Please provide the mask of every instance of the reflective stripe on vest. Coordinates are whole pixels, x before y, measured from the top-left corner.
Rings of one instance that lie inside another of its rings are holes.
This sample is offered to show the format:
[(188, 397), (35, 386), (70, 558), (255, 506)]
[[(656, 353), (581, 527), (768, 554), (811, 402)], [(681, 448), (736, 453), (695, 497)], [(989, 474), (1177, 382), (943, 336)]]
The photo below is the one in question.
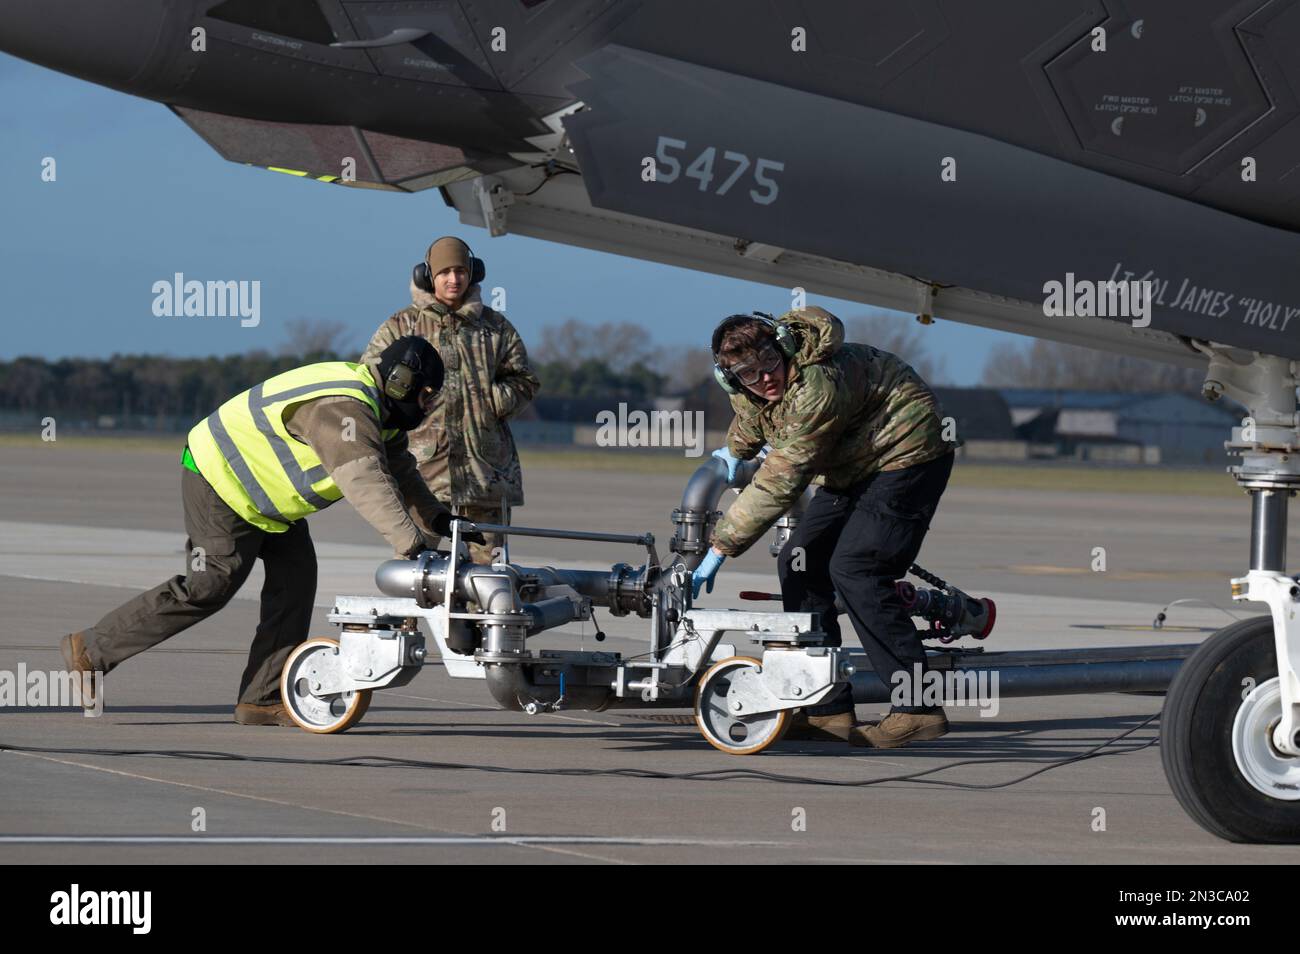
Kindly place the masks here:
[[(310, 446), (291, 437), (284, 423), (285, 413), (294, 405), (325, 396), (350, 396), (362, 401), (379, 420), (380, 416), (379, 393), (366, 366), (344, 362), (328, 362), (295, 369), (274, 377), (229, 400), (190, 432), (188, 442), (199, 472), (234, 511), (250, 523), (268, 532), (284, 532), (289, 524), (340, 499), (342, 494)], [(402, 433), (396, 429), (382, 432), (386, 441)]]

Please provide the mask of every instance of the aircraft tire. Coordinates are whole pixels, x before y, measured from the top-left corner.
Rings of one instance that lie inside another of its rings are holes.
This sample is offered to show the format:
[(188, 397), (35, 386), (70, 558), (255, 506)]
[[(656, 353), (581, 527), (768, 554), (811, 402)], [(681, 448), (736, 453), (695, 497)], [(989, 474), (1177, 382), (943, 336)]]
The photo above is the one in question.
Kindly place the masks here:
[(1300, 843), (1300, 759), (1283, 755), (1271, 744), (1270, 729), (1281, 717), (1281, 701), (1271, 616), (1241, 620), (1214, 633), (1186, 660), (1170, 686), (1162, 713), (1160, 749), (1166, 776), (1176, 798), (1193, 820), (1212, 834), (1229, 841), (1255, 843)]

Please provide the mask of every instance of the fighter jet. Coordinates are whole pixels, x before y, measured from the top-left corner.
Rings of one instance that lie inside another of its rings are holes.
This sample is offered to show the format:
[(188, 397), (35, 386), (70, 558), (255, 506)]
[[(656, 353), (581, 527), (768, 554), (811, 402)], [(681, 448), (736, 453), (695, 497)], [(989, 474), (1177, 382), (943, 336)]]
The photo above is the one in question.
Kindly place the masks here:
[[(1300, 648), (1293, 580), (1284, 573), (1287, 499), (1300, 485), (1294, 361), (1300, 357), (1300, 60), (1300, 17), (1295, 0), (908, 0), (708, 0), (171, 0), (7, 0), (0, 9), (0, 51), (165, 105), (226, 159), (346, 187), (439, 192), (467, 224), (628, 255), (977, 325), (1206, 368), (1205, 396), (1232, 395), (1251, 411), (1228, 445), (1243, 458), (1233, 475), (1252, 498), (1251, 572), (1232, 583), (1236, 597), (1270, 603), (1278, 629), (1225, 630), (1204, 644), (1171, 689), (1162, 750), (1175, 794), (1202, 825), (1227, 838), (1300, 840)], [(1225, 668), (1276, 663), (1272, 672), (1241, 671), (1260, 687), (1244, 698)]]
[[(1295, 42), (1300, 28), (1289, 3), (1149, 0), (1032, 0), (895, 2), (558, 0), (184, 0), (160, 5), (121, 0), (7, 0), (0, 12), (0, 50), (165, 105), (227, 159), (351, 187), (415, 191), (437, 188), (467, 224), (548, 239), (966, 322), (1188, 364), (1204, 363), (1193, 338), (1300, 359), (1300, 236)], [(1075, 304), (1073, 291), (1107, 279), (1151, 282), (1150, 316), (1108, 315)], [(1043, 314), (1053, 281), (1061, 285), (1061, 313)]]

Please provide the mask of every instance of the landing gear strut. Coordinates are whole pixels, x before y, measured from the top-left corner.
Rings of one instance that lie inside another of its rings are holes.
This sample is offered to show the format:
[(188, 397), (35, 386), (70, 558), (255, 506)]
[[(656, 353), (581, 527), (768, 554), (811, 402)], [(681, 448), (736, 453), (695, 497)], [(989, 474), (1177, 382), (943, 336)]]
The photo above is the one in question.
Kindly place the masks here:
[(1288, 501), (1300, 485), (1300, 418), (1297, 414), (1295, 361), (1257, 354), (1247, 362), (1237, 361), (1220, 345), (1196, 345), (1211, 357), (1203, 392), (1211, 401), (1226, 393), (1246, 405), (1250, 413), (1225, 446), (1243, 460), (1229, 470), (1252, 500), (1250, 572), (1232, 581), (1233, 600), (1267, 603), (1272, 614), (1235, 623), (1213, 634), (1188, 659), (1169, 688), (1162, 716), (1162, 760), (1171, 788), (1186, 812), (1206, 830), (1230, 841), (1300, 843), (1300, 584), (1285, 573)]

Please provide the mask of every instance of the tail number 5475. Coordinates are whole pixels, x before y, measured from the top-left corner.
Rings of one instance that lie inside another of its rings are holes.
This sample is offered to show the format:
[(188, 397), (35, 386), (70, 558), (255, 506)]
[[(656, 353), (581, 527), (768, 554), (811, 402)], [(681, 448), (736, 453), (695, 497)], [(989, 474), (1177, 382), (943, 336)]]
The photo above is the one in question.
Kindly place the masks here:
[(687, 144), (684, 140), (660, 136), (657, 142), (655, 156), (656, 162), (655, 181), (662, 183), (673, 183), (683, 176), (698, 181), (698, 191), (708, 191), (715, 179), (722, 179), (713, 193), (720, 196), (726, 195), (748, 171), (757, 187), (749, 189), (749, 195), (753, 202), (762, 205), (770, 205), (778, 198), (779, 183), (767, 173), (784, 171), (784, 163), (766, 158), (749, 159), (745, 154), (729, 150), (723, 151), (721, 165), (731, 163), (730, 168), (714, 172), (718, 151), (714, 146), (706, 147), (683, 171), (682, 163)]

